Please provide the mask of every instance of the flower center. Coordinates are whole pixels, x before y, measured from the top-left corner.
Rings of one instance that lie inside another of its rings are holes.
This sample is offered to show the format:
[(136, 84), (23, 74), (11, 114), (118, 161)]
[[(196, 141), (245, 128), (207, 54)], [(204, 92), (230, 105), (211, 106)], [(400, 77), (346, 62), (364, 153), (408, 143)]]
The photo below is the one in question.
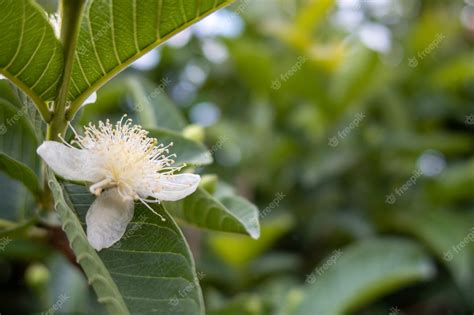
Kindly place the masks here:
[(85, 127), (84, 136), (79, 136), (76, 132), (76, 138), (73, 142), (77, 144), (81, 149), (90, 151), (93, 161), (89, 161), (89, 165), (97, 168), (104, 178), (90, 187), (91, 194), (100, 195), (103, 190), (117, 186), (120, 195), (126, 200), (141, 199), (140, 192), (152, 190), (161, 175), (171, 174), (182, 168), (174, 166), (174, 155), (169, 155), (169, 148), (172, 143), (166, 146), (162, 144), (158, 145), (156, 139), (148, 137), (148, 132), (138, 125), (132, 125), (132, 120), (123, 118), (114, 126), (108, 121), (99, 123), (98, 127), (91, 124)]

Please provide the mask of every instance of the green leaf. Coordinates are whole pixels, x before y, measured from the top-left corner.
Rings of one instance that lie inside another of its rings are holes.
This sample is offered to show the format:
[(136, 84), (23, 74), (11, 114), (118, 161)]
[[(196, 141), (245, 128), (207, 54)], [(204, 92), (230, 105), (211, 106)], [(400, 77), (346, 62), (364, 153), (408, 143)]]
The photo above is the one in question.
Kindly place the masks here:
[(415, 212), (411, 211), (408, 213), (400, 213), (396, 215), (393, 221), (397, 229), (415, 236), (428, 246), (438, 257), (441, 262), (446, 266), (451, 273), (457, 284), (463, 291), (468, 302), (474, 305), (471, 298), (472, 292), (474, 285), (474, 245), (471, 240), (474, 236), (474, 229), (472, 225), (472, 221), (465, 215), (456, 212), (438, 211), (429, 211)]
[(34, 170), (39, 170), (39, 160), (36, 154), (36, 149), (38, 145), (34, 130), (32, 126), (27, 119), (26, 107), (19, 108), (8, 102), (0, 98), (0, 152), (7, 154), (11, 157), (27, 165)]
[(177, 106), (168, 98), (164, 89), (169, 83), (169, 79), (165, 79), (157, 85), (149, 80), (133, 75), (124, 75), (114, 79), (98, 91), (98, 98), (94, 105), (85, 107), (81, 120), (85, 123), (96, 119), (101, 116), (109, 116), (116, 113), (117, 105), (127, 108), (131, 108), (134, 121), (140, 124), (146, 129), (151, 128), (156, 128), (167, 129), (179, 132), (186, 126), (186, 120)]
[(163, 88), (168, 84), (169, 79), (167, 79), (158, 85), (142, 78), (131, 76), (125, 79), (126, 84), (130, 89), (130, 93), (132, 97), (132, 106), (136, 111), (139, 123), (146, 128), (164, 128), (176, 131), (181, 131), (186, 125), (186, 121), (176, 105), (168, 98)]
[[(153, 310), (160, 314), (178, 313), (183, 314), (204, 314), (204, 309), (201, 293), (195, 270), (194, 263), (187, 244), (181, 232), (171, 217), (159, 207), (154, 208), (166, 218), (164, 222), (142, 205), (136, 205), (135, 210), (135, 215), (124, 236), (117, 244), (110, 248), (102, 250), (94, 260), (99, 262), (105, 267), (100, 275), (112, 279), (119, 291), (111, 297), (118, 299), (114, 304), (122, 306), (120, 301), (124, 301), (131, 314), (145, 314)], [(76, 216), (74, 231), (78, 228), (77, 224), (84, 223), (84, 218), (93, 198), (85, 187), (74, 185), (66, 185), (66, 191), (70, 201), (80, 218), (80, 223)], [(74, 251), (79, 258), (83, 254), (83, 248)], [(89, 280), (97, 278), (93, 273), (88, 275)], [(63, 224), (67, 229), (69, 221), (62, 220)], [(90, 253), (90, 247), (88, 243), (86, 253)], [(78, 241), (71, 241), (73, 248)], [(103, 296), (95, 288), (99, 298)], [(81, 227), (81, 238), (85, 236)], [(114, 314), (122, 310), (115, 308)], [(68, 212), (75, 216), (70, 207)]]
[(256, 239), (260, 234), (260, 229), (258, 219), (258, 209), (253, 205), (241, 197), (235, 196), (228, 196), (218, 201), (202, 188), (198, 188), (195, 193), (182, 200), (175, 202), (162, 202), (163, 206), (174, 216), (192, 225), (212, 230), (247, 234)]
[(250, 295), (244, 294), (236, 297), (217, 310), (211, 310), (208, 315), (260, 315), (264, 314), (264, 303), (261, 298), (256, 295)]
[(368, 239), (333, 254), (308, 276), (308, 282), (315, 282), (307, 287), (306, 294), (298, 310), (297, 315), (308, 315), (319, 314), (332, 315), (345, 314), (383, 295), (415, 282), (431, 278), (435, 272), (433, 264), (422, 248), (412, 241), (394, 238)]
[(205, 146), (199, 143), (186, 138), (179, 133), (165, 129), (153, 129), (149, 131), (149, 136), (157, 139), (160, 144), (168, 145), (172, 141), (173, 145), (170, 149), (170, 153), (176, 154), (175, 162), (178, 164), (183, 164), (183, 163), (195, 165), (204, 165), (212, 163), (212, 156)]
[(39, 196), (41, 190), (38, 179), (36, 175), (29, 167), (22, 163), (13, 159), (6, 154), (0, 153), (0, 170), (5, 172), (12, 178), (17, 180), (24, 184), (34, 195)]
[(37, 105), (41, 104), (46, 108), (44, 101), (53, 99), (56, 95), (59, 81), (61, 77), (63, 66), (63, 53), (61, 44), (55, 36), (53, 29), (47, 18), (45, 13), (37, 4), (30, 0), (0, 0), (0, 47), (2, 47), (0, 54), (0, 72), (8, 78), (25, 92)]
[(117, 286), (113, 280), (107, 268), (99, 257), (97, 253), (90, 245), (87, 240), (86, 235), (75, 212), (66, 201), (64, 191), (53, 175), (50, 171), (48, 174), (48, 182), (55, 200), (55, 207), (59, 215), (64, 230), (70, 242), (70, 245), (76, 256), (76, 260), (80, 264), (93, 287), (98, 297), (98, 301), (105, 304), (108, 310), (112, 314), (130, 314)]
[(72, 83), (69, 89), (69, 99), (73, 100), (72, 109), (77, 108), (91, 94), (114, 76), (136, 60), (174, 35), (218, 9), (231, 3), (229, 0), (193, 0), (185, 1), (163, 0), (137, 1), (138, 0), (124, 1), (92, 0), (87, 3), (81, 26), (72, 73)]
[[(16, 164), (24, 165), (34, 171), (39, 171), (39, 159), (36, 154), (36, 149), (38, 145), (34, 130), (26, 117), (26, 107), (19, 108), (19, 103), (12, 103), (4, 98), (0, 98), (0, 153), (6, 155), (11, 159), (16, 160)], [(0, 198), (2, 201), (0, 204), (0, 211), (2, 218), (14, 220), (21, 220), (26, 218), (28, 214), (34, 212), (34, 198), (22, 184), (5, 175), (0, 174)], [(2, 89), (2, 96), (6, 96), (11, 99), (8, 93), (4, 94)], [(0, 80), (1, 83), (6, 81)]]
[(42, 294), (44, 298), (43, 308), (33, 313), (47, 313), (44, 311), (49, 309), (59, 300), (61, 300), (61, 296), (68, 296), (62, 299), (67, 302), (62, 304), (60, 313), (65, 314), (77, 314), (78, 310), (83, 314), (91, 314), (98, 315), (107, 314), (105, 307), (97, 302), (91, 287), (88, 285), (87, 280), (80, 269), (68, 260), (65, 256), (58, 253), (50, 254), (46, 261), (47, 268), (50, 272), (50, 278), (47, 286)]
[(253, 240), (240, 235), (224, 234), (219, 234), (211, 235), (209, 241), (210, 246), (221, 259), (234, 267), (239, 268), (247, 264), (274, 245), (276, 241), (289, 231), (293, 227), (294, 223), (293, 219), (288, 215), (280, 215), (262, 222), (261, 235), (258, 240)]
[(25, 121), (29, 124), (32, 130), (34, 130), (35, 136), (38, 142), (42, 142), (46, 133), (46, 124), (40, 113), (35, 106), (35, 105), (25, 92), (24, 93), (21, 89), (17, 87), (10, 83), (13, 94), (16, 94), (16, 102), (18, 102), (18, 108), (22, 109), (26, 113), (25, 117)]

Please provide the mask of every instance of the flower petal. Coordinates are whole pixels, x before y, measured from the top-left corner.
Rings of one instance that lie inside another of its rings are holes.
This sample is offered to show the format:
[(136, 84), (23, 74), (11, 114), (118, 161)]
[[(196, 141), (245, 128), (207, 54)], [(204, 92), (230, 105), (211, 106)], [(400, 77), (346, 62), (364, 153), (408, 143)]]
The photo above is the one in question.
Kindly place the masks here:
[(53, 171), (60, 176), (66, 179), (70, 180), (95, 182), (101, 179), (100, 174), (91, 167), (91, 157), (87, 151), (69, 147), (61, 143), (54, 141), (45, 141), (38, 147), (37, 152)]
[(104, 191), (93, 203), (89, 209), (86, 216), (87, 231), (87, 235), (89, 242), (93, 248), (99, 251), (104, 248), (108, 248), (121, 239), (125, 232), (128, 224), (133, 217), (134, 202), (131, 200), (123, 200), (116, 188)]
[(200, 181), (200, 176), (195, 174), (181, 174), (177, 175), (166, 175), (161, 176), (153, 191), (150, 195), (151, 196), (157, 199), (165, 201), (175, 201), (184, 198), (189, 195), (193, 193), (197, 188)]

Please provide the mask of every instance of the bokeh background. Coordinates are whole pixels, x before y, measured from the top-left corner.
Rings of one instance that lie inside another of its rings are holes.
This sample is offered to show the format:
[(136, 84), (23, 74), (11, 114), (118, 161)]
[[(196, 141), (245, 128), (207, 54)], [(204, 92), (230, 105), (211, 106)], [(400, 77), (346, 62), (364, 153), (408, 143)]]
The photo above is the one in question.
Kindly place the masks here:
[[(235, 186), (238, 192), (259, 206), (263, 236), (257, 241), (245, 237), (185, 228), (196, 262), (209, 314), (291, 314), (302, 306), (304, 314), (331, 315), (334, 309), (354, 314), (473, 314), (474, 303), (474, 0), (240, 0), (230, 7), (213, 14), (140, 59), (91, 98), (76, 124), (107, 118), (114, 120), (126, 113), (144, 125), (153, 115), (165, 128), (187, 121), (193, 124), (182, 131), (189, 137), (205, 142), (214, 156), (215, 163), (201, 170)], [(1, 254), (0, 303), (53, 305), (57, 299), (58, 286), (68, 285), (77, 289), (59, 313), (74, 312), (74, 305), (80, 305), (85, 313), (101, 313), (79, 270), (54, 250), (26, 242), (9, 245)], [(165, 112), (150, 114), (150, 103), (167, 104)], [(46, 8), (55, 9), (54, 1), (40, 1)]]

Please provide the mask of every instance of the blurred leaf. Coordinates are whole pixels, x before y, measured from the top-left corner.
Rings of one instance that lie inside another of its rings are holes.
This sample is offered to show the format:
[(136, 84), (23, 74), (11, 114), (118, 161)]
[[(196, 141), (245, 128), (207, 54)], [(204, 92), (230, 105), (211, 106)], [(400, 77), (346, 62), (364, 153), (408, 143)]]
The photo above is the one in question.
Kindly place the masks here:
[(317, 26), (328, 16), (328, 11), (333, 8), (335, 1), (333, 0), (310, 0), (306, 6), (300, 10), (300, 13), (298, 14), (295, 27), (302, 32), (308, 32), (310, 35), (313, 30)]
[(459, 287), (463, 289), (466, 299), (474, 306), (472, 299), (472, 290), (474, 287), (474, 242), (474, 221), (469, 219), (466, 215), (454, 212), (440, 211), (423, 211), (419, 212), (401, 213), (395, 215), (395, 226), (400, 230), (412, 234), (418, 238), (430, 248), (435, 253), (438, 258), (450, 271)]
[(248, 201), (238, 196), (228, 196), (221, 199), (216, 199), (203, 189), (199, 187), (195, 193), (182, 200), (174, 202), (163, 202), (163, 206), (174, 216), (192, 225), (212, 230), (228, 232), (240, 233), (249, 235), (253, 238), (258, 238), (260, 234), (258, 218), (258, 209)]
[(52, 250), (50, 246), (39, 241), (34, 241), (29, 239), (11, 238), (7, 236), (6, 239), (12, 241), (7, 241), (6, 244), (4, 240), (2, 245), (5, 245), (4, 250), (0, 251), (0, 257), (7, 257), (13, 260), (25, 262), (30, 262), (36, 260), (41, 260), (48, 256), (52, 254)]
[(427, 198), (428, 198), (439, 204), (444, 203), (450, 203), (456, 200), (467, 200), (472, 199), (474, 183), (474, 160), (473, 158), (466, 160), (449, 166), (438, 176), (430, 184), (427, 190)]
[(175, 162), (178, 164), (204, 165), (212, 163), (212, 156), (205, 146), (200, 143), (185, 138), (182, 134), (166, 129), (149, 129), (149, 136), (157, 139), (159, 144), (167, 145), (173, 142), (173, 146), (169, 150), (171, 154), (176, 154)]
[(21, 237), (27, 236), (33, 232), (39, 232), (36, 234), (46, 234), (46, 231), (41, 230), (38, 228), (33, 227), (37, 222), (36, 217), (27, 221), (22, 222), (17, 224), (13, 223), (10, 225), (8, 221), (0, 219), (0, 223), (2, 223), (2, 229), (0, 229), (0, 237), (23, 238)]
[(262, 300), (258, 296), (252, 295), (241, 295), (227, 303), (227, 304), (217, 310), (210, 310), (207, 315), (259, 315), (266, 314), (263, 309), (264, 308)]
[(201, 181), (199, 185), (200, 187), (212, 195), (216, 192), (218, 181), (218, 176), (213, 174), (209, 174), (201, 176)]
[(302, 266), (302, 262), (298, 256), (290, 253), (278, 252), (271, 252), (258, 258), (252, 262), (249, 266), (249, 270), (251, 270), (252, 276), (255, 278), (268, 276), (273, 274), (277, 275), (281, 275), (286, 273), (290, 273), (300, 269)]
[(278, 275), (278, 276), (273, 277), (263, 283), (263, 285), (259, 285), (258, 290), (264, 300), (265, 304), (267, 304), (269, 309), (268, 313), (271, 315), (285, 315), (294, 314), (301, 301), (304, 296), (299, 281), (296, 277)]
[(5, 79), (0, 79), (0, 99), (2, 99), (18, 108), (21, 108), (21, 105), (17, 96), (17, 95), (12, 88), (12, 83), (6, 79), (4, 78)]
[(216, 255), (229, 264), (237, 268), (241, 268), (271, 247), (276, 241), (290, 230), (294, 222), (292, 218), (288, 215), (281, 215), (262, 222), (260, 239), (256, 240), (249, 239), (245, 237), (237, 235), (221, 234), (214, 234), (209, 236), (209, 242)]
[(29, 194), (29, 190), (21, 183), (17, 181), (12, 179), (6, 175), (0, 172), (0, 200), (2, 200), (0, 203), (0, 218), (4, 219), (17, 221), (25, 219), (27, 216), (27, 212), (33, 210), (32, 207), (33, 196)]
[(417, 244), (408, 240), (393, 238), (383, 238), (366, 240), (341, 250), (342, 254), (336, 259), (329, 258), (319, 269), (311, 274), (315, 279), (315, 283), (307, 286), (307, 291), (297, 314), (302, 315), (324, 314), (331, 315), (344, 314), (374, 300), (383, 295), (415, 282), (431, 278), (435, 271), (434, 266), (429, 258)]
[(389, 145), (392, 149), (404, 152), (421, 152), (425, 150), (436, 150), (447, 154), (451, 154), (467, 152), (470, 150), (471, 138), (467, 135), (460, 133), (436, 132), (432, 132), (428, 134), (421, 134), (406, 132), (401, 132), (395, 133), (391, 132), (386, 134), (383, 145), (385, 146)]
[(463, 54), (458, 57), (446, 60), (445, 64), (435, 69), (435, 71), (433, 74), (432, 79), (434, 83), (443, 87), (451, 88), (455, 88), (465, 82), (467, 83), (470, 81), (474, 80), (474, 52), (473, 51)]
[(85, 314), (107, 314), (105, 308), (97, 302), (95, 297), (83, 273), (76, 266), (72, 264), (64, 257), (58, 254), (54, 254), (47, 259), (46, 264), (50, 271), (51, 277), (46, 292), (44, 292), (47, 296), (47, 309), (50, 310), (55, 304), (58, 305), (62, 299), (60, 313), (74, 313), (80, 310)]
[[(179, 313), (184, 314), (204, 314), (204, 306), (193, 259), (188, 246), (184, 237), (171, 216), (166, 213), (160, 205), (154, 209), (166, 218), (165, 222), (142, 205), (136, 205), (134, 217), (122, 239), (112, 247), (102, 250), (98, 256), (107, 273), (118, 289), (119, 302), (122, 298), (131, 314), (146, 313), (153, 309), (159, 314)], [(84, 186), (66, 185), (67, 194), (83, 225), (86, 214), (94, 198)], [(80, 250), (75, 249), (78, 257), (85, 256)], [(95, 278), (93, 274), (87, 275), (90, 280)], [(99, 297), (104, 297), (96, 287)], [(80, 234), (85, 237), (82, 227)], [(121, 310), (115, 309), (114, 314)], [(72, 240), (72, 247), (76, 244)], [(88, 243), (84, 246), (90, 247)]]
[(241, 77), (242, 82), (253, 89), (256, 93), (265, 95), (269, 89), (273, 79), (274, 79), (272, 72), (272, 60), (269, 53), (261, 43), (257, 42), (253, 42), (248, 39), (244, 39), (237, 43), (232, 43), (230, 47), (235, 64), (235, 69)]
[(12, 158), (17, 160), (25, 164), (34, 170), (38, 170), (39, 166), (39, 160), (36, 154), (36, 149), (38, 145), (34, 131), (31, 125), (27, 120), (24, 108), (19, 109), (12, 104), (4, 100), (0, 99), (0, 134), (2, 135), (0, 138), (0, 152), (8, 155)]
[[(11, 159), (16, 160), (16, 165), (21, 164), (35, 171), (39, 170), (39, 160), (36, 154), (37, 141), (33, 130), (26, 117), (25, 111), (18, 108), (19, 104), (15, 105), (4, 99), (0, 98), (0, 154), (6, 155)], [(0, 211), (2, 218), (15, 220), (24, 218), (34, 210), (32, 206), (33, 198), (23, 185), (0, 173), (0, 197), (2, 201), (0, 204)], [(31, 189), (35, 185), (35, 182), (28, 183)], [(3, 96), (10, 98), (7, 91)], [(6, 81), (0, 80), (1, 83)], [(16, 176), (20, 174), (12, 174)]]
[[(333, 81), (330, 87), (329, 93), (333, 102), (337, 105), (335, 109), (342, 113), (346, 108), (372, 92), (376, 91), (384, 81), (380, 78), (385, 74), (378, 71), (378, 55), (374, 52), (361, 45), (354, 47), (348, 52), (343, 64), (339, 68), (336, 73), (331, 77)], [(357, 60), (356, 64), (353, 60)]]
[(6, 154), (0, 153), (0, 171), (4, 171), (6, 173), (12, 178), (17, 180), (25, 185), (34, 195), (39, 196), (41, 190), (38, 179), (36, 175), (29, 167), (22, 163), (13, 159)]
[(166, 95), (164, 88), (171, 82), (165, 81), (158, 86), (147, 80), (136, 77), (126, 77), (125, 82), (130, 89), (130, 93), (132, 96), (132, 106), (137, 113), (139, 123), (145, 128), (164, 128), (177, 131), (181, 131), (186, 125), (185, 119), (177, 107)]

